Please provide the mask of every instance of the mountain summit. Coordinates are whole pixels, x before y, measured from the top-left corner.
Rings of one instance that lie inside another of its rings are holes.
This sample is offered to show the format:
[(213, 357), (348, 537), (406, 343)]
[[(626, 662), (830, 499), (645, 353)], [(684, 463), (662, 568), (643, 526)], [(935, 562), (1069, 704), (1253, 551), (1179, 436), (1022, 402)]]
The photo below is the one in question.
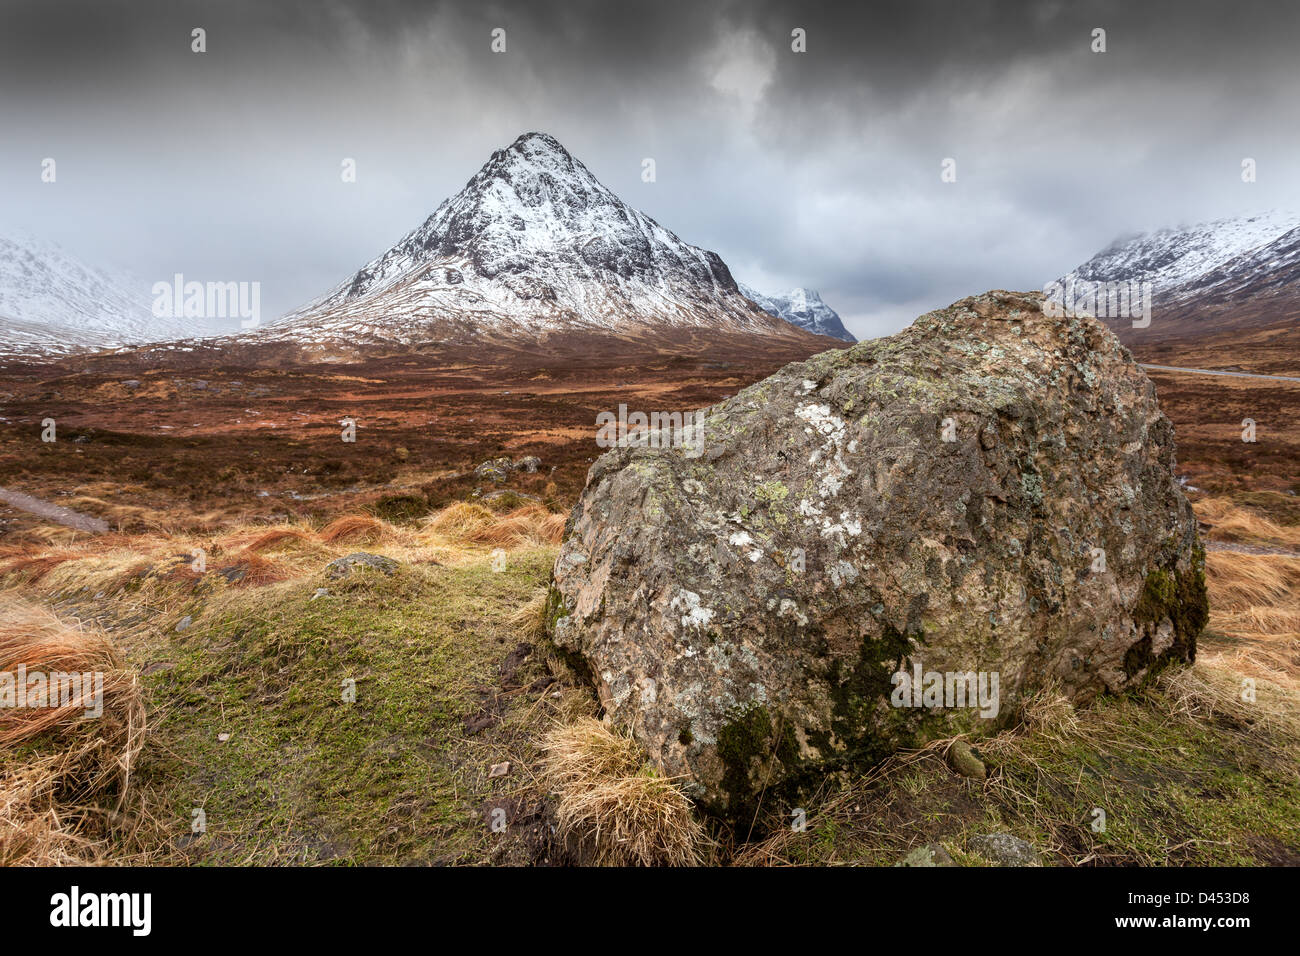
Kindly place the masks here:
[(858, 340), (845, 328), (839, 315), (823, 301), (818, 292), (800, 287), (794, 289), (785, 296), (767, 296), (739, 282), (739, 291), (766, 311), (812, 333), (828, 336), (852, 343)]
[(473, 339), (485, 334), (539, 336), (562, 331), (627, 331), (638, 328), (709, 329), (757, 334), (797, 335), (790, 325), (758, 308), (740, 292), (727, 266), (716, 254), (688, 244), (644, 214), (626, 205), (551, 135), (529, 132), (495, 153), (458, 194), (444, 201), (423, 224), (320, 299), (259, 334), (308, 343), (344, 340), (359, 344), (378, 341), (412, 344)]

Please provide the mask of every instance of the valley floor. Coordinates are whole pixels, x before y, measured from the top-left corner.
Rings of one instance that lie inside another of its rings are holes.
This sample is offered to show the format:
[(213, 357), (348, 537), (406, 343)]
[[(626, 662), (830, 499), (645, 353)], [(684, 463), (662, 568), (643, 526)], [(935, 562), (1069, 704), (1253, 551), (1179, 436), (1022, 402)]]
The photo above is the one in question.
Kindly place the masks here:
[[(89, 534), (10, 509), (0, 514), (0, 671), (23, 660), (94, 664), (110, 674), (105, 719), (34, 726), (6, 715), (0, 723), (0, 863), (313, 864), (552, 864), (694, 860), (722, 864), (894, 864), (910, 856), (977, 866), (1001, 862), (1011, 835), (1049, 865), (1300, 863), (1300, 506), (1293, 471), (1300, 388), (1234, 384), (1228, 393), (1155, 371), (1163, 404), (1179, 430), (1180, 464), (1207, 538), (1211, 620), (1193, 667), (1165, 672), (1142, 692), (1077, 710), (1046, 694), (1024, 710), (1016, 727), (988, 739), (939, 742), (863, 773), (832, 778), (802, 808), (807, 827), (791, 828), (791, 807), (768, 806), (744, 833), (683, 823), (637, 850), (597, 845), (580, 827), (583, 806), (630, 813), (646, 800), (670, 818), (677, 791), (624, 757), (577, 780), (556, 775), (556, 728), (580, 727), (599, 710), (588, 686), (547, 646), (542, 629), (546, 583), (568, 509), (597, 450), (589, 440), (595, 411), (626, 400), (647, 408), (698, 408), (760, 375), (757, 366), (710, 368), (698, 363), (683, 368), (595, 370), (585, 382), (559, 382), (543, 369), (488, 384), (477, 371), (439, 392), (376, 369), (330, 369), (272, 381), (277, 400), (247, 404), (275, 421), (247, 431), (223, 423), (254, 378), (248, 370), (205, 373), (202, 390), (174, 384), (150, 400), (91, 381), (3, 381), (31, 416), (43, 401), (71, 426), (53, 449), (6, 432), (0, 448), (0, 485), (40, 495), (111, 524), (110, 533)], [(362, 400), (371, 408), (363, 456), (340, 446), (333, 420)], [(498, 454), (538, 454), (541, 470), (474, 473), (474, 464)], [(1261, 442), (1243, 447), (1234, 421), (1251, 413), (1261, 424)], [(360, 552), (386, 559), (340, 567), (332, 562)], [(289, 429), (294, 414), (312, 408), (320, 421)], [(1243, 679), (1254, 680), (1254, 701), (1242, 700)]]

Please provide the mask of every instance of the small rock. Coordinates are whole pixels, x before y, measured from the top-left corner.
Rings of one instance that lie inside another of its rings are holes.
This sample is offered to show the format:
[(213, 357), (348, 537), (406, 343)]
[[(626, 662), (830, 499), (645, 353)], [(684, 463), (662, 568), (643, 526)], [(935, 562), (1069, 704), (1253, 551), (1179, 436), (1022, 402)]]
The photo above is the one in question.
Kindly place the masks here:
[(1004, 832), (1000, 833), (979, 835), (972, 838), (969, 844), (970, 851), (979, 855), (1000, 866), (1042, 866), (1041, 854), (1030, 843), (1011, 834)]
[(391, 576), (399, 566), (399, 562), (387, 557), (364, 552), (356, 552), (329, 562), (324, 569), (326, 576), (333, 579), (345, 577), (352, 573), (353, 569), (359, 566), (366, 566)]
[(494, 778), (506, 775), (510, 770), (510, 762), (502, 762), (491, 767), (489, 774), (489, 778)]
[(193, 622), (192, 616), (186, 615), (176, 624), (175, 631), (178, 633), (182, 632), (189, 628)]
[(230, 733), (219, 733), (217, 736), (217, 740), (220, 742), (227, 742), (230, 738)]
[(481, 478), (486, 478), (496, 483), (505, 482), (514, 466), (511, 460), (507, 457), (500, 457), (482, 462), (474, 469), (474, 474)]
[(536, 473), (541, 466), (542, 463), (540, 458), (536, 456), (525, 456), (518, 461), (515, 465), (516, 469), (528, 473)]
[(315, 600), (320, 597), (327, 596), (329, 593), (328, 589), (324, 588), (317, 588), (314, 593), (310, 600)]
[(986, 767), (974, 754), (969, 744), (963, 740), (956, 740), (948, 750), (948, 761), (953, 770), (965, 777), (980, 780), (986, 779)]
[(947, 867), (956, 866), (955, 862), (948, 852), (940, 844), (930, 844), (914, 849), (902, 859), (894, 867)]
[(235, 584), (241, 582), (247, 575), (247, 565), (241, 564), (219, 569), (218, 573), (228, 584)]

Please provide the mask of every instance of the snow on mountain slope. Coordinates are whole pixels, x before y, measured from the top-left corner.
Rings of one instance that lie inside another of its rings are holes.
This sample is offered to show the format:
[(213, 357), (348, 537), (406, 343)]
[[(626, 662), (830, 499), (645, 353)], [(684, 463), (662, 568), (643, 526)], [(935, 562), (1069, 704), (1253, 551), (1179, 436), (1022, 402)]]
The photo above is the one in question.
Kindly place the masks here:
[(1151, 321), (1148, 326), (1135, 328), (1129, 318), (1104, 319), (1128, 346), (1159, 346), (1195, 341), (1223, 340), (1224, 348), (1263, 335), (1280, 362), (1300, 344), (1300, 216), (1275, 210), (1264, 214), (1220, 220), (1120, 239), (1058, 281), (1065, 285), (1077, 280), (1092, 282), (1150, 281), (1152, 297)]
[(797, 287), (785, 296), (767, 296), (743, 284), (737, 283), (741, 293), (753, 301), (770, 314), (777, 316), (798, 327), (815, 334), (828, 336), (852, 343), (858, 340), (845, 329), (838, 314), (825, 303), (816, 291)]
[(1300, 281), (1300, 216), (1276, 211), (1256, 216), (1219, 220), (1185, 228), (1166, 229), (1117, 241), (1060, 280), (1064, 283), (1076, 280), (1109, 282), (1133, 279), (1151, 281), (1155, 300), (1166, 305), (1250, 293), (1262, 284), (1294, 285)]
[(762, 334), (789, 334), (790, 326), (757, 307), (740, 293), (728, 268), (716, 254), (686, 243), (650, 218), (626, 205), (549, 135), (529, 132), (495, 153), (459, 193), (448, 199), (420, 226), (325, 296), (253, 335), (307, 343), (332, 341), (418, 343), (472, 339), (486, 333), (531, 336), (560, 331), (623, 331), (633, 328), (706, 328)]
[(88, 265), (53, 243), (24, 234), (0, 235), (0, 352), (35, 352), (66, 353), (180, 337), (185, 331), (181, 322), (153, 317), (149, 284), (122, 273)]

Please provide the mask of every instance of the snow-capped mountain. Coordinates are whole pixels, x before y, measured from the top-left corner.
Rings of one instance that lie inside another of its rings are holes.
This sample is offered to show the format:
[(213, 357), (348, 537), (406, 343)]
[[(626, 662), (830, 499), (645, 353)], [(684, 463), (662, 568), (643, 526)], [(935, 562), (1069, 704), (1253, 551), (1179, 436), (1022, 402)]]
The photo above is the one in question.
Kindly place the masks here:
[(0, 235), (0, 352), (30, 352), (65, 353), (176, 338), (186, 333), (182, 322), (153, 316), (150, 284), (126, 274), (86, 264), (56, 244), (25, 234)]
[(799, 287), (784, 296), (767, 296), (742, 283), (737, 283), (741, 293), (753, 301), (770, 314), (777, 316), (798, 327), (815, 334), (828, 336), (852, 343), (858, 340), (845, 329), (838, 314), (825, 303), (817, 292)]
[(1147, 281), (1152, 283), (1153, 321), (1149, 329), (1133, 330), (1128, 320), (1110, 322), (1123, 336), (1134, 340), (1195, 336), (1223, 331), (1225, 326), (1237, 328), (1284, 322), (1300, 314), (1300, 216), (1276, 211), (1253, 216), (1219, 220), (1182, 228), (1170, 228), (1119, 240), (1058, 281), (1064, 284), (1079, 280), (1092, 282)]
[(424, 223), (322, 298), (251, 335), (306, 344), (339, 342), (416, 344), (472, 340), (485, 334), (536, 337), (563, 331), (626, 331), (634, 329), (710, 329), (758, 334), (789, 335), (791, 327), (755, 305), (740, 292), (728, 268), (716, 254), (688, 244), (650, 218), (626, 205), (550, 135), (529, 132), (495, 153), (459, 193), (443, 202)]

